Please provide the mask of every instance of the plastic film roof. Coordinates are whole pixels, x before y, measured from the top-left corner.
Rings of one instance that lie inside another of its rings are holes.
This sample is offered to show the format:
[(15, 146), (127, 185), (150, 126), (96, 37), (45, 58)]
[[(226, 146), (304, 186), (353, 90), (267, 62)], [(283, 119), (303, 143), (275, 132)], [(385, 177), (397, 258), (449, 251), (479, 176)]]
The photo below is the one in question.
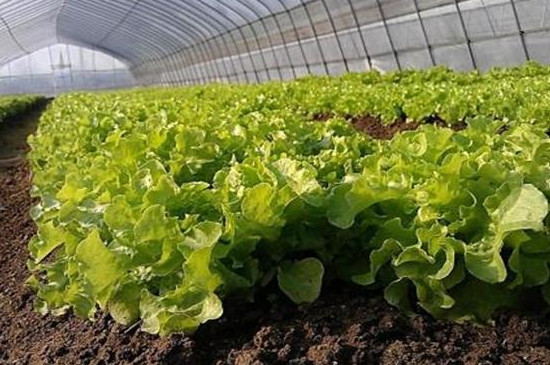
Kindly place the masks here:
[(219, 34), (267, 16), (301, 4), (300, 0), (236, 0), (222, 1), (200, 0), (5, 0), (0, 0), (0, 64), (5, 63), (46, 46), (57, 43), (65, 43), (76, 44), (103, 51), (131, 64), (143, 62), (151, 58), (168, 54), (189, 46), (203, 39), (211, 38)]

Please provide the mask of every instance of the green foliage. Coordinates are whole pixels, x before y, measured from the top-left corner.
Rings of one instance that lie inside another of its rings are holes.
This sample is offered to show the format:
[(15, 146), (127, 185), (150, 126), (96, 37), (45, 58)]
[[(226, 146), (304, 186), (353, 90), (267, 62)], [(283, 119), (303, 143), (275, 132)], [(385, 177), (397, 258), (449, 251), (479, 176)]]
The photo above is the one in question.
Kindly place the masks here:
[(324, 269), (323, 265), (317, 258), (309, 258), (293, 263), (288, 263), (284, 262), (279, 266), (278, 273), (278, 283), (282, 291), (291, 299), (296, 303), (310, 303), (316, 300), (320, 294)]
[(34, 96), (20, 96), (12, 97), (4, 96), (0, 98), (0, 124), (4, 121), (8, 119), (16, 116), (21, 114), (25, 112), (31, 108), (37, 103), (43, 99), (42, 97)]
[[(547, 133), (550, 102), (544, 100), (550, 88), (550, 70), (531, 64), (522, 68), (492, 71), (486, 75), (453, 73), (444, 69), (386, 74), (370, 73), (331, 78), (307, 78), (292, 82), (249, 86), (214, 85), (177, 90), (146, 90), (99, 94), (75, 94), (59, 97), (43, 117), (36, 136), (30, 138), (35, 195), (41, 200), (31, 213), (40, 228), (30, 243), (32, 283), (38, 293), (38, 310), (60, 314), (71, 308), (78, 314), (92, 318), (98, 307), (109, 312), (117, 321), (128, 325), (140, 320), (144, 331), (163, 334), (194, 331), (201, 323), (222, 316), (221, 298), (231, 295), (251, 299), (258, 288), (276, 284), (295, 303), (308, 303), (317, 299), (324, 280), (339, 279), (384, 289), (387, 301), (411, 313), (417, 304), (438, 318), (484, 322), (499, 307), (516, 305), (527, 291), (539, 290), (544, 298), (550, 298), (550, 243), (548, 205), (550, 194), (550, 140)], [(343, 115), (371, 114), (387, 122), (404, 115), (419, 122), (437, 114), (450, 124), (466, 121), (468, 128), (459, 132), (430, 125), (398, 135), (390, 141), (376, 141), (350, 127)], [(323, 123), (311, 121), (313, 114), (329, 111), (335, 117)]]

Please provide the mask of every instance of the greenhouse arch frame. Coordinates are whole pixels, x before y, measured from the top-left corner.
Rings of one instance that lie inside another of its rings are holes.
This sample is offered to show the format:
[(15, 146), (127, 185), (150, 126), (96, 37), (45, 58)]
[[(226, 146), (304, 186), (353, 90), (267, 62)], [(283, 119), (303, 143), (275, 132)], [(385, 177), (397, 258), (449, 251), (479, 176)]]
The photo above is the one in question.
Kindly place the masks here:
[(376, 69), (384, 71), (445, 65), (458, 70), (485, 69), (495, 66), (512, 66), (531, 60), (550, 63), (550, 21), (544, 16), (550, 2), (546, 0), (241, 0), (220, 1), (200, 0), (113, 0), (96, 1), (56, 0), (5, 0), (0, 6), (0, 66), (45, 47), (60, 43), (81, 46), (109, 54), (127, 64), (138, 85), (182, 85), (212, 82), (257, 82), (292, 79), (309, 74), (330, 75)]

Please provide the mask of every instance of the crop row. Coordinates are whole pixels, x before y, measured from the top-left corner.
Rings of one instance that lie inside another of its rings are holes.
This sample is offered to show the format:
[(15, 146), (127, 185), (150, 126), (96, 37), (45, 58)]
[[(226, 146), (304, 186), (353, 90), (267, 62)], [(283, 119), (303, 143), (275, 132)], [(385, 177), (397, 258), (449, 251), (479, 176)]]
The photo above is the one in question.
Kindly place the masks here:
[[(60, 314), (71, 308), (78, 314), (92, 318), (98, 307), (110, 313), (118, 322), (129, 325), (140, 320), (143, 331), (164, 334), (194, 331), (201, 323), (222, 316), (222, 298), (237, 297), (252, 300), (257, 289), (277, 287), (297, 304), (316, 300), (323, 284), (338, 279), (384, 289), (386, 300), (408, 312), (422, 308), (440, 319), (487, 321), (497, 307), (518, 305), (529, 296), (550, 298), (548, 199), (550, 195), (550, 141), (546, 133), (550, 104), (545, 100), (550, 78), (549, 69), (531, 64), (522, 68), (492, 71), (488, 74), (458, 74), (442, 69), (381, 75), (373, 73), (332, 78), (308, 78), (292, 82), (242, 86), (214, 85), (184, 89), (145, 90), (100, 94), (73, 94), (58, 98), (42, 118), (38, 132), (30, 141), (35, 194), (41, 201), (31, 212), (39, 231), (29, 244), (31, 277), (28, 283), (38, 291), (38, 310)], [(447, 123), (467, 122), (468, 128), (458, 131), (428, 124), (387, 141), (377, 141), (351, 128), (345, 118), (355, 115), (372, 115), (388, 123), (401, 117), (425, 122), (436, 115)], [(324, 122), (312, 121), (319, 112), (334, 116)]]
[(0, 97), (0, 123), (10, 118), (12, 118), (30, 109), (38, 103), (43, 98), (36, 96), (19, 96), (17, 97)]

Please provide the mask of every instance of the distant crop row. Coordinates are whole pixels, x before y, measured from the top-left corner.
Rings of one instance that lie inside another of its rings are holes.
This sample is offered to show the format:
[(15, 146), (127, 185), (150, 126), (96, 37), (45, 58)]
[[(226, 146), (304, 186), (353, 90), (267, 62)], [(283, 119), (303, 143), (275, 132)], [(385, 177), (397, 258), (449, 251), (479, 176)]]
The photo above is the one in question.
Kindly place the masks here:
[(19, 96), (15, 97), (0, 97), (0, 124), (6, 120), (21, 114), (36, 105), (36, 103), (43, 99), (43, 98), (35, 96)]
[[(339, 279), (383, 290), (387, 300), (408, 313), (422, 308), (438, 318), (486, 322), (497, 307), (520, 305), (527, 298), (550, 298), (550, 244), (548, 208), (550, 193), (550, 140), (547, 133), (550, 110), (550, 70), (533, 64), (522, 68), (494, 71), (485, 75), (455, 73), (442, 69), (381, 75), (373, 73), (332, 78), (307, 78), (293, 82), (248, 86), (211, 86), (111, 93), (66, 95), (57, 99), (42, 118), (37, 135), (30, 139), (34, 189), (41, 202), (30, 211), (39, 229), (29, 245), (33, 277), (27, 282), (38, 291), (38, 310), (60, 314), (72, 308), (77, 314), (92, 318), (98, 307), (110, 313), (118, 322), (128, 325), (141, 321), (143, 331), (164, 334), (193, 331), (203, 322), (222, 316), (222, 299), (232, 296), (252, 300), (258, 289), (277, 287), (297, 304), (314, 301), (325, 284)], [(386, 124), (398, 118), (427, 122), (436, 115), (449, 124), (466, 122), (468, 127), (460, 132), (430, 124), (398, 135), (389, 141), (377, 141), (351, 128), (345, 119), (356, 115), (373, 115)], [(332, 116), (324, 122), (312, 121), (319, 112)]]

